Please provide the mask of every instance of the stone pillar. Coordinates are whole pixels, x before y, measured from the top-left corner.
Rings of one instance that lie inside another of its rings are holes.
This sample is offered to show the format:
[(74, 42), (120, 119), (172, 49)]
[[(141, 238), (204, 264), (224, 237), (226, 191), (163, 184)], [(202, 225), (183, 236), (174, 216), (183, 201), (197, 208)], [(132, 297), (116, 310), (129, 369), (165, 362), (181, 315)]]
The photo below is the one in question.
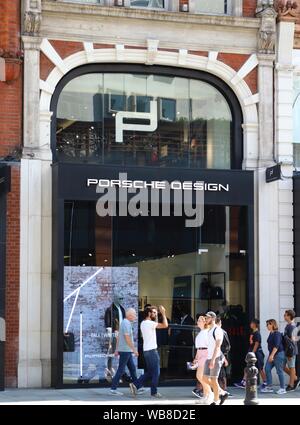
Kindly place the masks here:
[(260, 100), (258, 108), (259, 114), (259, 167), (267, 167), (274, 164), (274, 103), (273, 95), (274, 91), (274, 66), (275, 54), (262, 54), (258, 54), (258, 60), (259, 64), (258, 69), (258, 87)]
[(39, 108), (40, 42), (40, 38), (35, 36), (23, 36), (24, 48), (24, 141), (23, 156), (21, 162), (21, 219), (20, 286), (20, 329), (19, 348), (18, 387), (33, 387), (50, 386), (50, 381), (51, 301), (51, 176), (50, 125), (51, 113), (40, 112)]
[(279, 311), (279, 244), (278, 240), (279, 224), (279, 205), (278, 182), (266, 183), (266, 168), (275, 164), (274, 143), (274, 67), (276, 40), (276, 20), (277, 14), (273, 6), (273, 2), (258, 2), (257, 15), (261, 20), (258, 36), (258, 57), (259, 65), (258, 69), (259, 111), (259, 142), (258, 165), (256, 172), (256, 220), (257, 250), (256, 254), (257, 268), (257, 275), (258, 313), (262, 324), (261, 329), (264, 348), (266, 350), (265, 342), (267, 338), (267, 332), (265, 324), (266, 320), (272, 318), (278, 319)]
[(28, 150), (36, 149), (39, 145), (39, 127), (37, 124), (39, 120), (39, 96), (40, 92), (39, 81), (40, 48), (41, 40), (39, 37), (24, 36), (22, 37), (24, 49), (24, 153)]
[(293, 68), (292, 63), (295, 23), (295, 19), (293, 16), (293, 9), (291, 9), (289, 15), (286, 10), (284, 16), (279, 15), (279, 22), (277, 25), (278, 43), (276, 63), (275, 84), (276, 110), (275, 133), (276, 147), (276, 158), (281, 164), (283, 179), (278, 183), (279, 191), (279, 272), (280, 279), (279, 292), (280, 296), (279, 311), (279, 319), (281, 323), (281, 330), (284, 326), (283, 315), (285, 310), (294, 308), (293, 266), (294, 268), (293, 249), (293, 186), (292, 182), (293, 168)]

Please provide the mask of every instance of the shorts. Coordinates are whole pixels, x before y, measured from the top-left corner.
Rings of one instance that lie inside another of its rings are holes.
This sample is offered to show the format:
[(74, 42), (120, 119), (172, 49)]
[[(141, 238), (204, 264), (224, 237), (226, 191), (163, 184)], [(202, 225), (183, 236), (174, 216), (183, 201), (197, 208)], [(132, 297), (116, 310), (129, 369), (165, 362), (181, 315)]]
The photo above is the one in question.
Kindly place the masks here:
[(210, 369), (209, 366), (211, 359), (207, 359), (205, 363), (204, 369), (204, 373), (203, 374), (208, 377), (213, 377), (218, 378), (219, 375), (224, 362), (224, 356), (222, 355), (218, 357), (217, 357), (215, 361), (215, 365), (213, 369)]
[(285, 357), (285, 364), (289, 369), (291, 368), (295, 368), (296, 366), (296, 356), (294, 355), (293, 357), (289, 358)]
[(196, 358), (198, 363), (198, 367), (200, 367), (204, 368), (206, 360), (207, 360), (208, 350), (201, 350), (197, 349), (197, 351)]
[(262, 350), (258, 350), (255, 354), (257, 359), (256, 365), (255, 365), (259, 371), (262, 371), (264, 368), (264, 360), (265, 356)]

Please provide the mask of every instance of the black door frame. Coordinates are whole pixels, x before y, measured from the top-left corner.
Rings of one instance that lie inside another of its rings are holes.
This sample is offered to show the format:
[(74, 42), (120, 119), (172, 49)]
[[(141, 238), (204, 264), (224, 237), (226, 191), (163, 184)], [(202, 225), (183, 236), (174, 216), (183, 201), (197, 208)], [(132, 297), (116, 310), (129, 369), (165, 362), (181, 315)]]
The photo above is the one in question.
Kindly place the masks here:
[[(128, 179), (134, 180), (187, 181), (200, 181), (218, 183), (224, 185), (229, 184), (230, 188), (229, 192), (209, 192), (205, 194), (205, 203), (213, 205), (246, 206), (248, 217), (248, 264), (247, 295), (247, 306), (246, 313), (248, 317), (254, 317), (255, 294), (254, 277), (254, 176), (253, 171), (230, 170), (201, 170), (181, 169), (179, 178), (177, 169), (173, 169), (126, 167), (120, 168), (87, 164), (57, 163), (52, 166), (53, 177), (52, 182), (53, 192), (52, 251), (52, 342), (51, 346), (52, 358), (52, 386), (58, 388), (102, 387), (102, 384), (63, 384), (63, 292), (64, 270), (64, 201), (90, 201), (97, 200), (99, 196), (94, 188), (88, 188), (86, 184), (88, 178), (96, 178), (117, 179), (119, 173), (128, 172)], [(171, 384), (165, 383), (165, 385), (177, 385), (173, 380)]]
[(0, 164), (0, 328), (1, 326), (0, 333), (0, 391), (5, 390), (5, 320), (6, 316), (5, 311), (6, 287), (6, 244), (7, 222), (6, 218), (7, 210), (7, 194), (10, 190), (11, 180), (11, 168), (5, 164)]

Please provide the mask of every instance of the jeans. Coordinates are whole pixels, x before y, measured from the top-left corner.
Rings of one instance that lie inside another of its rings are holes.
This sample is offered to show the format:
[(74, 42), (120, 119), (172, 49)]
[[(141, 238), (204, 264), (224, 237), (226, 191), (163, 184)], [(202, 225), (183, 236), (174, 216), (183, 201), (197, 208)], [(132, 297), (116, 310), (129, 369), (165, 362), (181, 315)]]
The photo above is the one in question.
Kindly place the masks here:
[(265, 368), (266, 375), (267, 379), (267, 385), (270, 386), (272, 385), (272, 370), (274, 366), (276, 369), (277, 374), (279, 378), (280, 384), (280, 388), (285, 388), (284, 378), (284, 374), (283, 367), (284, 369), (285, 355), (283, 351), (276, 354), (272, 363), (270, 363), (267, 359), (267, 362)]
[(160, 371), (160, 358), (157, 350), (155, 348), (154, 350), (144, 351), (144, 357), (147, 368), (147, 370), (144, 375), (141, 376), (138, 380), (136, 386), (138, 389), (142, 387), (143, 387), (145, 381), (149, 379), (150, 380), (151, 378), (151, 395), (155, 395), (157, 393), (157, 389), (159, 381)]
[(111, 389), (116, 390), (117, 387), (121, 378), (125, 371), (126, 366), (128, 367), (133, 383), (137, 383), (136, 367), (133, 361), (132, 354), (131, 352), (119, 352), (120, 357), (119, 358), (119, 364), (118, 369), (112, 381)]

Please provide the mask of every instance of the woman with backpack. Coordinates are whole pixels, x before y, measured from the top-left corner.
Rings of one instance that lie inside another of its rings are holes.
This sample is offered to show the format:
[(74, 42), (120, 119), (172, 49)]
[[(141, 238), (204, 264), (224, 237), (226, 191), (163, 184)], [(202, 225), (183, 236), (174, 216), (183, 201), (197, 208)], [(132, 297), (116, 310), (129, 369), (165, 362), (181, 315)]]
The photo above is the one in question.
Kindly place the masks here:
[(272, 387), (272, 370), (275, 366), (277, 374), (279, 378), (280, 385), (280, 389), (276, 393), (280, 395), (282, 394), (286, 394), (284, 379), (284, 372), (285, 354), (283, 344), (283, 340), (281, 332), (279, 332), (277, 323), (275, 319), (270, 319), (266, 321), (267, 328), (270, 333), (267, 342), (268, 344), (269, 356), (265, 366), (265, 370), (267, 379), (267, 386), (261, 389), (261, 392), (266, 393), (273, 393), (274, 391)]

